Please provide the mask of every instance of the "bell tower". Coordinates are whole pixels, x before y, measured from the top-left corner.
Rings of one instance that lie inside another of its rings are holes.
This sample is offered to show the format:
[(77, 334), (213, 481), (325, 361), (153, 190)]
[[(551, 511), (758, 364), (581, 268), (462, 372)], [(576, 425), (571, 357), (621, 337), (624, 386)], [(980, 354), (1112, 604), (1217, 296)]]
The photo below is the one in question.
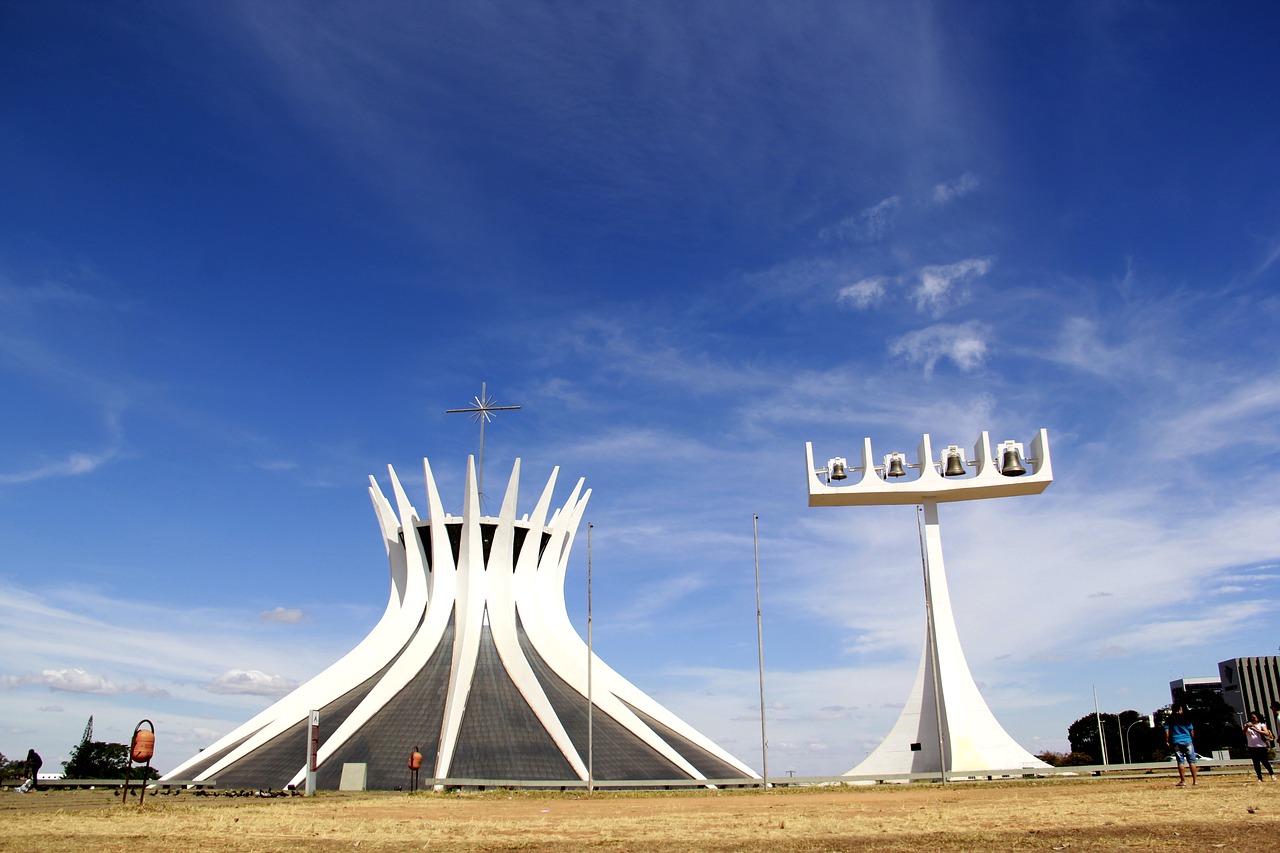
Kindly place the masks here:
[[(949, 444), (935, 456), (929, 434), (924, 435), (914, 464), (901, 452), (889, 453), (877, 465), (870, 438), (864, 439), (861, 467), (851, 468), (844, 457), (831, 458), (824, 469), (815, 466), (812, 443), (806, 443), (806, 470), (810, 506), (916, 505), (920, 530), (926, 616), (926, 641), (914, 685), (899, 719), (881, 745), (845, 776), (939, 773), (944, 781), (951, 774), (1046, 767), (1005, 732), (983, 699), (968, 668), (954, 620), (944, 566), (938, 510), (939, 503), (1041, 493), (1053, 481), (1047, 434), (1042, 428), (1031, 443), (1031, 455), (1026, 455), (1023, 444), (1009, 440), (1000, 444), (994, 457), (988, 433), (983, 432), (973, 449), (973, 460), (967, 460), (964, 448)], [(908, 470), (919, 471), (918, 476), (908, 477)], [(849, 473), (861, 474), (854, 482)]]

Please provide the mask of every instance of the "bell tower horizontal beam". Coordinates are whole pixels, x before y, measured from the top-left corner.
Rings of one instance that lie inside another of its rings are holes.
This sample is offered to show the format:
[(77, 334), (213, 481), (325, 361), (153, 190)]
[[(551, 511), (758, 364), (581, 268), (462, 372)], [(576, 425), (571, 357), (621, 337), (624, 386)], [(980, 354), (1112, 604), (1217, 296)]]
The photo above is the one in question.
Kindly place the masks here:
[[(902, 478), (893, 476), (885, 464), (877, 464), (869, 436), (863, 440), (861, 467), (847, 468), (846, 480), (831, 476), (833, 471), (815, 465), (812, 442), (806, 443), (806, 474), (810, 506), (897, 505), (920, 505), (927, 498), (939, 503), (1042, 493), (1053, 479), (1047, 431), (1041, 428), (1030, 443), (1031, 454), (1017, 459), (1033, 466), (1023, 474), (1014, 474), (1003, 458), (993, 456), (988, 432), (983, 431), (974, 447), (973, 460), (966, 465), (975, 469), (973, 475), (945, 476), (952, 446), (935, 455), (930, 435), (925, 434), (917, 450), (917, 462), (906, 464)], [(1015, 442), (1005, 442), (1002, 447), (1013, 445), (1020, 448)], [(919, 471), (915, 477), (907, 471)]]

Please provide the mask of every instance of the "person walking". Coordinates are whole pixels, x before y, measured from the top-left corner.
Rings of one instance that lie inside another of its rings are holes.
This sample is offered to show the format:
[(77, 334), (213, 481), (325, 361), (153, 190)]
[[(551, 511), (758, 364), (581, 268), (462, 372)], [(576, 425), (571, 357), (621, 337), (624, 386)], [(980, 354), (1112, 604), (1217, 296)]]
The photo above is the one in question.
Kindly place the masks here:
[(1179, 779), (1177, 787), (1185, 787), (1185, 766), (1189, 766), (1192, 786), (1197, 785), (1197, 767), (1198, 757), (1193, 746), (1194, 727), (1182, 704), (1175, 704), (1170, 715), (1165, 722), (1166, 745), (1172, 749), (1178, 767)]
[(1270, 745), (1276, 740), (1262, 719), (1257, 711), (1249, 713), (1249, 721), (1244, 725), (1244, 730), (1249, 757), (1252, 759), (1255, 772), (1259, 782), (1263, 781), (1262, 768), (1266, 768), (1270, 781), (1274, 781), (1275, 777), (1269, 758)]

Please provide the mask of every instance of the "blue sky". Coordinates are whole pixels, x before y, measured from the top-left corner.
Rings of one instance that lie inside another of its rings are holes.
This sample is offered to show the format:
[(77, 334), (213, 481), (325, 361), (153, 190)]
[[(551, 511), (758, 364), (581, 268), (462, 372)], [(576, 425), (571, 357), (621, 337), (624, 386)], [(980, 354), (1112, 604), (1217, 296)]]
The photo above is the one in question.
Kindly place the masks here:
[[(759, 514), (771, 773), (832, 774), (848, 770), (886, 735), (908, 693), (924, 638), (918, 543), (912, 508), (808, 508), (802, 468), (806, 440), (819, 456), (857, 456), (864, 435), (880, 449), (913, 451), (926, 431), (942, 444), (1050, 435), (1057, 481), (1042, 495), (942, 507), (942, 532), (954, 606), (970, 666), (996, 716), (1028, 750), (1065, 749), (1067, 725), (1091, 709), (1148, 711), (1167, 703), (1169, 680), (1215, 674), (1218, 660), (1277, 650), (1280, 556), (1275, 541), (1280, 432), (1280, 120), (1279, 13), (1267, 3), (281, 3), (12, 2), (0, 14), (0, 751), (13, 758), (34, 745), (55, 768), (93, 713), (99, 739), (126, 740), (139, 718), (157, 723), (157, 766), (170, 768), (351, 648), (373, 626), (387, 599), (387, 570), (365, 484), (391, 464), (419, 496), (425, 455), (455, 512), (478, 430), (459, 414), (486, 382), (498, 404), (522, 405), (486, 429), (485, 470), (496, 484), (523, 458), (522, 513), (558, 464), (561, 503), (579, 476), (591, 489), (596, 650), (604, 660), (746, 762), (760, 768), (752, 516)], [(585, 528), (568, 574), (570, 612), (585, 631)]]

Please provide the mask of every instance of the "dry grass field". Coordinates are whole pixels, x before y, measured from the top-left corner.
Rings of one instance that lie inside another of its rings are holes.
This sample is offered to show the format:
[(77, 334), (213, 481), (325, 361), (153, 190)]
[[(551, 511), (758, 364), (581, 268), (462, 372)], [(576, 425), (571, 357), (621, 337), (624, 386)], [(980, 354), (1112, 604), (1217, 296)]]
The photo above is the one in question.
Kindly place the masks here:
[(1022, 782), (731, 791), (572, 794), (495, 791), (469, 793), (367, 794), (322, 793), (316, 796), (272, 799), (149, 795), (143, 808), (105, 791), (59, 791), (30, 794), (0, 793), (0, 851), (69, 851), (99, 853), (155, 853), (184, 850), (251, 851), (598, 851), (795, 851), (801, 853), (828, 851), (1111, 850), (1266, 851), (1280, 849), (1280, 784), (1258, 783), (1246, 775), (1203, 778), (1200, 786), (1177, 789), (1169, 778), (1048, 780)]

